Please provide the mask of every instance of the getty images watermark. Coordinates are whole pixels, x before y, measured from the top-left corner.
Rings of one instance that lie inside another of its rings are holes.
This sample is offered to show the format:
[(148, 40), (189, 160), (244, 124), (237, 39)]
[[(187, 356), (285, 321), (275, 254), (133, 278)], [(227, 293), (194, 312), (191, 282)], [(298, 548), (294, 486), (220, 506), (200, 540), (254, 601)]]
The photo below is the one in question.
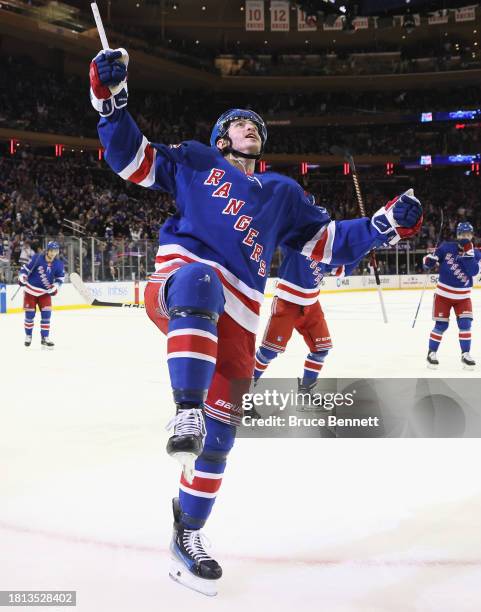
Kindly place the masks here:
[(356, 393), (355, 389), (345, 392), (337, 391), (319, 391), (305, 392), (292, 389), (282, 390), (270, 387), (261, 389), (256, 389), (242, 395), (242, 406), (243, 412), (242, 423), (243, 427), (279, 428), (334, 427), (378, 427), (380, 423), (380, 416), (347, 416), (351, 409), (355, 409)]
[(348, 379), (320, 378), (311, 393), (299, 392), (298, 379), (274, 379), (262, 377), (253, 388), (251, 381), (236, 381), (232, 388), (238, 410), (235, 415), (241, 425), (238, 429), (238, 437), (251, 438), (322, 438), (326, 437), (385, 438), (433, 438), (460, 437), (481, 438), (481, 406), (479, 400), (479, 378), (440, 379), (420, 378), (371, 379), (352, 378)]

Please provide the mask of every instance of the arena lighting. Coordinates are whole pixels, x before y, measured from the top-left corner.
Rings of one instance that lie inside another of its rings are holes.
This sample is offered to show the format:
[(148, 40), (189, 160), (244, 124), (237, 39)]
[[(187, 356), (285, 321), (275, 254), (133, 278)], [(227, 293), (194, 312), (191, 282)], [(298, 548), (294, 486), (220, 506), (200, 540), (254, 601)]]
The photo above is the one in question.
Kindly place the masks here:
[(17, 141), (16, 139), (12, 138), (9, 142), (9, 147), (10, 155), (14, 155), (16, 153)]
[(98, 160), (101, 161), (103, 157), (103, 150), (102, 148), (98, 148)]
[(61, 157), (63, 154), (64, 145), (60, 144), (55, 144), (55, 157)]
[(394, 164), (391, 162), (387, 162), (386, 165), (386, 175), (389, 176), (393, 175), (394, 173)]
[(343, 175), (346, 176), (350, 174), (350, 172), (351, 172), (349, 163), (345, 162), (343, 165)]
[(259, 163), (259, 173), (264, 173), (266, 170), (266, 162), (264, 160), (260, 160)]
[(308, 171), (308, 163), (306, 162), (301, 162), (300, 167), (300, 174), (303, 175), (307, 175)]

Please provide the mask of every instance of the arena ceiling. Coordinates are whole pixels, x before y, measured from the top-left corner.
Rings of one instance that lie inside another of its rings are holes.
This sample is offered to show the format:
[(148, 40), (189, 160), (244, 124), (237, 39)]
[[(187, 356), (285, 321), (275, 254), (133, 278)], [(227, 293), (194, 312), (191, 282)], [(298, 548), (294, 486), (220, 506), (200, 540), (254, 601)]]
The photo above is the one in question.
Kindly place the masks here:
[[(292, 3), (290, 32), (245, 32), (245, 0), (97, 0), (103, 15), (108, 16), (113, 27), (138, 27), (164, 37), (167, 44), (169, 40), (184, 41), (188, 47), (197, 41), (204, 47), (215, 49), (230, 48), (264, 50), (269, 53), (282, 49), (312, 50), (346, 48), (373, 50), (384, 44), (407, 46), (422, 44), (445, 37), (451, 42), (469, 46), (479, 39), (481, 10), (477, 9), (477, 22), (455, 23), (452, 16), (446, 26), (429, 26), (423, 19), (420, 26), (410, 31), (400, 26), (392, 27), (390, 18), (377, 23), (379, 27), (356, 31), (323, 31), (321, 27), (315, 32), (303, 33), (296, 30), (296, 6)], [(411, 0), (414, 13), (433, 5), (432, 0)], [(90, 10), (90, 0), (71, 0), (74, 4), (88, 14)], [(382, 0), (381, 5), (389, 9), (401, 0)], [(436, 5), (440, 7), (446, 4), (454, 5), (460, 0), (437, 0)], [(324, 0), (312, 0), (322, 4)], [(346, 4), (344, 0), (335, 0)], [(370, 2), (379, 2), (375, 0), (366, 0)]]

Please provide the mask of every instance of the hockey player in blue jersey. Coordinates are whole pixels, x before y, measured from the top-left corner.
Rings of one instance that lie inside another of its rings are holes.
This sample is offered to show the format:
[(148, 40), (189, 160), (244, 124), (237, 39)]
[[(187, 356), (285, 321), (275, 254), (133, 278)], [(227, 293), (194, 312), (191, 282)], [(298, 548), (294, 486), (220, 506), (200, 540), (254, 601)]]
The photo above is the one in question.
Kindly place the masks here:
[(21, 267), (18, 280), (19, 284), (24, 287), (24, 302), (23, 306), (25, 313), (24, 325), (25, 333), (25, 347), (31, 346), (35, 314), (38, 305), (41, 315), (41, 343), (42, 349), (54, 349), (54, 344), (49, 338), (52, 309), (52, 296), (56, 295), (64, 280), (64, 264), (58, 259), (59, 249), (58, 243), (52, 241), (47, 244), (47, 251), (32, 256), (29, 262)]
[(167, 359), (176, 413), (170, 424), (173, 434), (168, 441), (167, 452), (182, 464), (179, 497), (174, 499), (174, 532), (171, 545), (173, 563), (170, 574), (174, 580), (208, 595), (215, 595), (222, 571), (220, 565), (206, 553), (200, 531), (209, 516), (222, 480), (228, 454), (234, 443), (236, 426), (242, 418), (240, 388), (233, 389), (233, 380), (245, 380), (247, 392), (254, 368), (255, 338), (268, 270), (275, 248), (282, 243), (317, 260), (334, 265), (352, 262), (373, 247), (388, 243), (393, 244), (418, 232), (422, 221), (422, 208), (411, 192), (399, 196), (368, 218), (333, 222), (325, 209), (314, 206), (298, 183), (289, 178), (273, 173), (255, 174), (255, 161), (260, 158), (267, 139), (267, 131), (263, 119), (251, 110), (231, 109), (218, 119), (212, 131), (210, 147), (193, 140), (170, 146), (152, 143), (143, 135), (126, 109), (128, 55), (125, 50), (99, 52), (90, 65), (91, 102), (101, 116), (98, 128), (107, 163), (123, 178), (142, 186), (167, 192), (175, 198), (177, 213), (160, 228), (156, 267), (144, 292), (147, 315), (167, 337)]
[(325, 275), (344, 276), (352, 271), (359, 262), (346, 266), (331, 266), (312, 259), (284, 246), (282, 250), (283, 259), (279, 271), (271, 313), (261, 344), (256, 353), (254, 375), (255, 382), (262, 376), (273, 359), (285, 351), (294, 329), (302, 335), (309, 349), (309, 353), (305, 359), (303, 377), (298, 379), (298, 392), (303, 393), (312, 393), (327, 356), (332, 346), (331, 335), (319, 301), (320, 283)]
[(474, 248), (473, 241), (474, 229), (470, 222), (462, 222), (457, 225), (456, 234), (456, 241), (449, 241), (441, 243), (434, 252), (424, 256), (423, 265), (426, 271), (433, 270), (438, 264), (439, 268), (439, 279), (435, 290), (433, 306), (433, 318), (435, 325), (430, 335), (427, 362), (429, 368), (437, 369), (439, 365), (437, 352), (444, 333), (448, 329), (451, 308), (455, 314), (459, 331), (459, 341), (461, 352), (461, 362), (464, 369), (473, 370), (476, 364), (475, 360), (470, 356), (471, 342), (471, 330), (473, 317), (471, 295), (474, 277), (480, 273), (481, 251)]

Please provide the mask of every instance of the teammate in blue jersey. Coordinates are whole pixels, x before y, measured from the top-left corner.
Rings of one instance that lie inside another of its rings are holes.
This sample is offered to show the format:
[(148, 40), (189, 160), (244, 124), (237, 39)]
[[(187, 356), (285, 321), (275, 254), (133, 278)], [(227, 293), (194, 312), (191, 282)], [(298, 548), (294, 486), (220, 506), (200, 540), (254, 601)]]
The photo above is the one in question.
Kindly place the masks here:
[(448, 329), (451, 308), (454, 311), (458, 326), (462, 368), (471, 370), (475, 368), (476, 362), (470, 355), (471, 343), (471, 330), (473, 318), (471, 291), (473, 284), (473, 278), (480, 273), (481, 251), (473, 246), (474, 227), (468, 222), (462, 222), (457, 225), (456, 236), (456, 241), (443, 242), (431, 253), (425, 256), (423, 262), (424, 269), (428, 271), (434, 269), (437, 264), (439, 268), (439, 279), (435, 290), (433, 308), (433, 318), (435, 325), (430, 335), (427, 359), (428, 367), (432, 369), (437, 369), (439, 365), (437, 351), (442, 340), (444, 332)]
[(215, 594), (222, 571), (220, 565), (206, 553), (200, 531), (209, 516), (222, 480), (228, 454), (234, 443), (236, 427), (242, 416), (241, 403), (242, 385), (233, 386), (233, 381), (244, 379), (247, 392), (254, 368), (255, 338), (268, 270), (275, 249), (280, 243), (322, 262), (335, 265), (352, 262), (373, 247), (388, 243), (393, 244), (418, 232), (422, 221), (422, 207), (411, 191), (396, 198), (376, 212), (375, 217), (336, 222), (331, 220), (326, 210), (313, 205), (297, 182), (275, 173), (255, 174), (255, 161), (261, 157), (267, 138), (266, 126), (261, 117), (252, 111), (233, 109), (223, 114), (214, 125), (209, 147), (193, 140), (174, 145), (153, 144), (143, 135), (126, 109), (128, 53), (123, 49), (98, 53), (90, 67), (91, 102), (101, 115), (98, 130), (108, 165), (123, 178), (142, 186), (167, 192), (175, 198), (177, 213), (165, 222), (160, 231), (155, 273), (151, 277), (145, 292), (146, 312), (153, 322), (167, 337), (167, 359), (176, 413), (170, 424), (173, 431), (167, 445), (167, 452), (182, 464), (179, 498), (174, 499), (174, 533), (171, 545), (173, 563), (170, 575), (182, 584), (206, 594)]
[(23, 306), (25, 314), (24, 324), (25, 334), (25, 347), (31, 346), (35, 314), (38, 305), (41, 315), (41, 343), (42, 349), (54, 349), (54, 344), (49, 338), (52, 309), (52, 296), (56, 295), (64, 280), (64, 265), (57, 257), (59, 253), (59, 246), (57, 242), (48, 242), (46, 252), (33, 255), (29, 262), (21, 267), (18, 280), (19, 284), (24, 287), (24, 301)]
[(302, 335), (309, 349), (309, 353), (305, 359), (303, 377), (298, 379), (298, 392), (303, 393), (313, 393), (317, 380), (332, 345), (329, 329), (319, 302), (320, 284), (325, 275), (329, 274), (340, 277), (349, 274), (357, 266), (359, 262), (346, 266), (333, 266), (316, 261), (287, 247), (281, 247), (283, 258), (279, 271), (271, 313), (261, 344), (256, 353), (254, 375), (256, 381), (261, 377), (273, 359), (285, 351), (294, 329)]

